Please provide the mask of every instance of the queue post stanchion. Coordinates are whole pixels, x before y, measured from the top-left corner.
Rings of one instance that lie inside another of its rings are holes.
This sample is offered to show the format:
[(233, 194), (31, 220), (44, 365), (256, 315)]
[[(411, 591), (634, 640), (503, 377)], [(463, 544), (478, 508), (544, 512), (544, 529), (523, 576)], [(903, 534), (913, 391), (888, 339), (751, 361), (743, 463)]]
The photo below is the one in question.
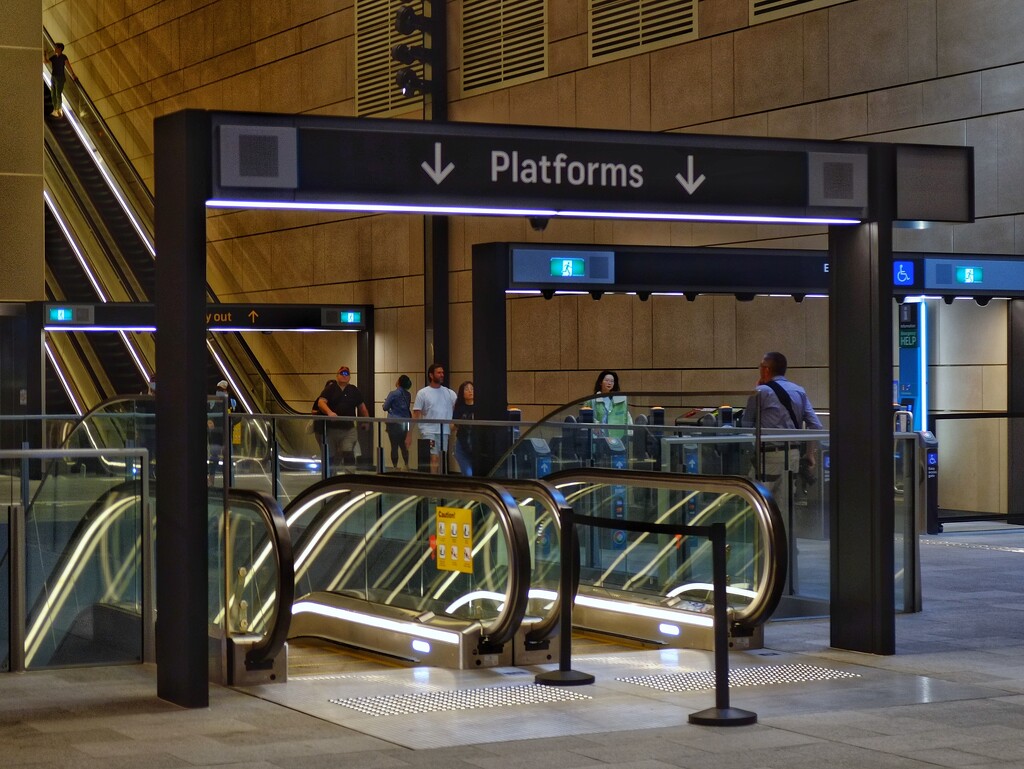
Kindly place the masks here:
[(690, 714), (688, 719), (691, 724), (711, 726), (737, 726), (753, 724), (757, 719), (756, 713), (730, 706), (729, 685), (727, 581), (727, 565), (726, 528), (724, 523), (712, 523), (711, 536), (713, 559), (714, 639), (715, 679), (716, 705), (712, 708)]
[(574, 516), (571, 509), (562, 509), (560, 513), (560, 590), (561, 600), (560, 609), (559, 666), (557, 670), (548, 671), (536, 675), (535, 683), (554, 686), (571, 686), (592, 684), (596, 681), (594, 675), (572, 669), (571, 661), (572, 629), (572, 611), (575, 594), (574, 575), (579, 557)]

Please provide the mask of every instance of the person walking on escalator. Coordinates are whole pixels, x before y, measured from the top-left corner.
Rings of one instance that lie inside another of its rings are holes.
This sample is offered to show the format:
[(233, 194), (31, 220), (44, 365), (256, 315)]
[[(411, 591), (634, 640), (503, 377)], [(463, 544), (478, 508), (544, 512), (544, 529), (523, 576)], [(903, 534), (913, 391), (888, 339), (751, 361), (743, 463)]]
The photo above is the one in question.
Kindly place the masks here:
[(47, 58), (44, 54), (43, 61), (51, 65), (51, 94), (52, 110), (51, 115), (55, 117), (63, 117), (63, 108), (62, 95), (65, 84), (66, 75), (70, 75), (72, 79), (77, 80), (68, 58), (64, 53), (65, 44), (57, 42), (54, 46), (54, 54)]

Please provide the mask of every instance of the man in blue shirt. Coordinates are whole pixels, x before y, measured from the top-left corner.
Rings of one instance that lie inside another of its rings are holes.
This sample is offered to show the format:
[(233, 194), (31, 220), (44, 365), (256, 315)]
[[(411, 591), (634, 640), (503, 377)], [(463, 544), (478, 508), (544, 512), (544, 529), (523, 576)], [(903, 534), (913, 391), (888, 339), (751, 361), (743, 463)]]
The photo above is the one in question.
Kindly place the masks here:
[[(757, 427), (759, 421), (761, 429), (824, 429), (803, 387), (785, 378), (788, 365), (786, 357), (780, 352), (767, 352), (762, 358), (759, 369), (759, 379), (754, 393), (749, 398), (743, 417), (743, 426)], [(799, 468), (800, 456), (799, 446), (792, 442), (770, 442), (765, 435), (762, 439), (762, 454), (758, 463), (763, 469), (762, 480), (775, 497), (781, 510), (788, 506), (788, 471), (796, 472)], [(806, 455), (809, 467), (814, 467), (814, 452), (808, 451)]]

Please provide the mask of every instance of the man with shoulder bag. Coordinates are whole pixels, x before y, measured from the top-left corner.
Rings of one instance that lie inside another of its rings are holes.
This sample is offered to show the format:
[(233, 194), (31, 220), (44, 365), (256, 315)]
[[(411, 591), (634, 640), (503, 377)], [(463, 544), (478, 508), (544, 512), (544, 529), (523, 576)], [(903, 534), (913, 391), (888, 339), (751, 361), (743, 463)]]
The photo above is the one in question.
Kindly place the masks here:
[[(763, 356), (759, 368), (759, 379), (754, 393), (749, 397), (743, 418), (744, 426), (756, 426), (759, 415), (761, 429), (824, 429), (803, 387), (785, 378), (788, 365), (786, 357), (780, 352), (768, 352)], [(782, 511), (788, 507), (788, 471), (797, 472), (807, 486), (815, 481), (814, 469), (816, 462), (813, 450), (806, 443), (774, 442), (762, 440), (762, 456), (754, 458), (762, 471), (761, 480), (773, 495)]]

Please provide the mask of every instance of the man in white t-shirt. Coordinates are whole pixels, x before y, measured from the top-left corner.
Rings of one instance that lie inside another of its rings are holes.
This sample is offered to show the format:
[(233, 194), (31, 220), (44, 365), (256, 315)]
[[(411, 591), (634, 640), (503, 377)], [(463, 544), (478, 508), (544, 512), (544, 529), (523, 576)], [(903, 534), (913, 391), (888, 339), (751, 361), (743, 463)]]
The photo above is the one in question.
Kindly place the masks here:
[[(441, 468), (441, 457), (446, 452), (449, 427), (448, 422), (452, 419), (453, 409), (457, 396), (455, 392), (444, 385), (445, 371), (442, 364), (434, 363), (427, 370), (427, 385), (418, 391), (415, 398), (412, 414), (414, 420), (435, 420), (435, 421), (416, 423), (421, 437), (430, 441), (430, 467), (432, 473), (439, 473)], [(406, 435), (406, 446), (412, 445), (412, 429)]]

